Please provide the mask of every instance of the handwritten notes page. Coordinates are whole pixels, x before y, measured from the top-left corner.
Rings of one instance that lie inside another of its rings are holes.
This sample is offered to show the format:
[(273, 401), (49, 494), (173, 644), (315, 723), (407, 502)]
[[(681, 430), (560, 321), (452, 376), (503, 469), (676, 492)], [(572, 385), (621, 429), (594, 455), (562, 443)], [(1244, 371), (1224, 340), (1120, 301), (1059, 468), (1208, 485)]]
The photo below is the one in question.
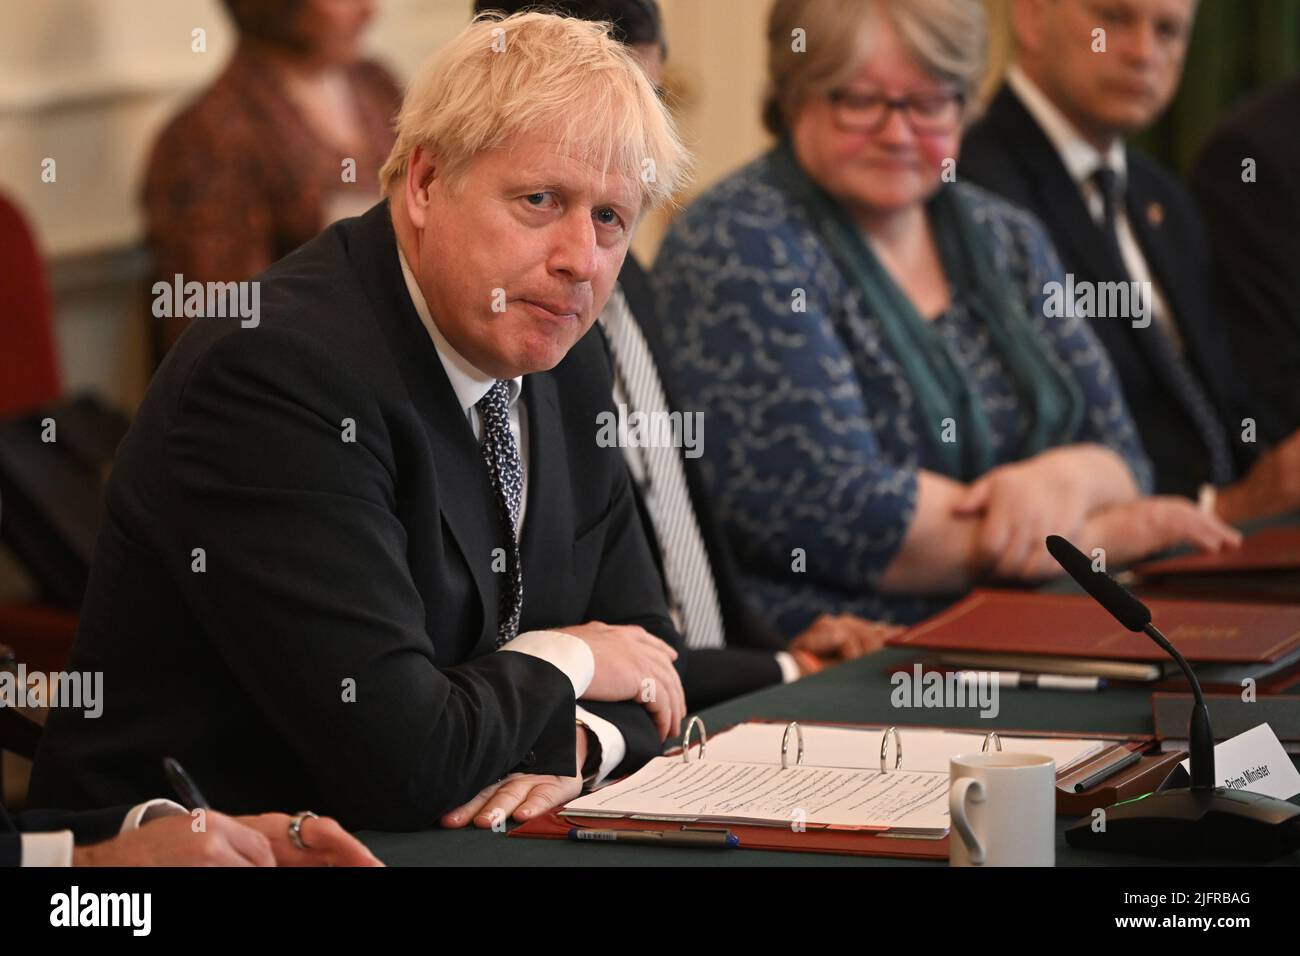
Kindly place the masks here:
[(885, 829), (922, 835), (942, 835), (948, 828), (947, 794), (948, 773), (897, 770), (885, 774), (873, 770), (793, 765), (786, 769), (768, 764), (693, 759), (686, 763), (678, 756), (655, 758), (634, 775), (572, 802), (562, 811), (565, 815), (636, 817), (648, 819), (761, 824), (786, 827), (799, 822), (812, 826)]

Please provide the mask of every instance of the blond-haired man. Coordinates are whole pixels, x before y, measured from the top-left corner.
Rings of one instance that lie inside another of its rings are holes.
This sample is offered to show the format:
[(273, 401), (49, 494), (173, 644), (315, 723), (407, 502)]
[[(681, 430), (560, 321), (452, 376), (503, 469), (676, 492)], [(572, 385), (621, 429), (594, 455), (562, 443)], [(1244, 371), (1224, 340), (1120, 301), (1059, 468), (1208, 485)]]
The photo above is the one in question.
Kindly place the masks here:
[(676, 728), (685, 708), (674, 666), (676, 640), (617, 449), (597, 444), (597, 415), (610, 406), (610, 380), (600, 343), (585, 335), (609, 295), (639, 217), (677, 188), (687, 160), (670, 121), (634, 60), (596, 24), (533, 13), (475, 21), (414, 78), (398, 120), (397, 143), (380, 176), (387, 201), (333, 227), (261, 275), (257, 324), (214, 318), (192, 324), (163, 364), (118, 457), (73, 666), (104, 670), (109, 700), (99, 721), (57, 713), (46, 732), (32, 784), (38, 801), (73, 807), (136, 799), (161, 787), (158, 754), (174, 753), (203, 783), (214, 806), (234, 813), (269, 804), (311, 807), (353, 826), (393, 829), (525, 819), (575, 795), (583, 783), (642, 764)]

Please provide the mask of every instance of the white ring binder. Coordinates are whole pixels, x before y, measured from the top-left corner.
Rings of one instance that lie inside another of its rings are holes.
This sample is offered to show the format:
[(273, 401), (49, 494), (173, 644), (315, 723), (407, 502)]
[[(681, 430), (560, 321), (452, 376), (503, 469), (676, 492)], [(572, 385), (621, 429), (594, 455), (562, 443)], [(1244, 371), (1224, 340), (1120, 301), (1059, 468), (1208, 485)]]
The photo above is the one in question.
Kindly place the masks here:
[(1000, 738), (996, 731), (990, 731), (985, 736), (981, 752), (988, 752), (990, 741), (996, 744), (996, 748), (997, 752), (1001, 752), (1003, 748)]
[(901, 763), (903, 752), (900, 732), (896, 726), (890, 726), (883, 731), (880, 752), (880, 773), (886, 773), (889, 769), (886, 763), (886, 758), (888, 751), (888, 743), (890, 736), (894, 738), (896, 751), (893, 769), (898, 769)]
[(705, 756), (705, 749), (707, 742), (707, 735), (704, 723), (699, 716), (695, 715), (689, 719), (682, 741), (683, 753), (683, 762), (689, 762), (690, 741), (692, 730), (698, 727), (700, 739), (700, 750), (697, 760), (703, 760)]
[(788, 747), (790, 731), (794, 729), (796, 733), (798, 750), (797, 749), (796, 765), (801, 765), (804, 757), (804, 743), (802, 730), (797, 721), (791, 721), (786, 726), (782, 741), (781, 752), (781, 765), (783, 770), (788, 768)]

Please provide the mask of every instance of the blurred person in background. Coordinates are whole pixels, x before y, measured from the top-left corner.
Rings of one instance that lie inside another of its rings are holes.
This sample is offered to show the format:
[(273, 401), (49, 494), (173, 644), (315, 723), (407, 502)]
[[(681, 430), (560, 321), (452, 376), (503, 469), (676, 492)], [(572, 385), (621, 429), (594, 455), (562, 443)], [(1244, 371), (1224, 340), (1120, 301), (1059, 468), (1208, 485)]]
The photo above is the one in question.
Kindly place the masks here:
[(1300, 89), (1299, 74), (1247, 98), (1219, 124), (1205, 144), (1191, 174), (1191, 186), (1205, 216), (1213, 246), (1216, 277), (1219, 281), (1220, 303), (1241, 369), (1260, 400), (1273, 410), (1284, 430), (1300, 428), (1300, 274), (1295, 266), (1300, 260)]
[(584, 20), (610, 23), (610, 37), (624, 44), (642, 67), (662, 98), (664, 94), (662, 83), (667, 47), (662, 27), (662, 17), (657, 0), (531, 0), (473, 0), (473, 14), (477, 16), (489, 11), (499, 11), (507, 15), (531, 9), (536, 9)]
[[(394, 142), (392, 121), (401, 99), (400, 86), (385, 68), (360, 56), (361, 36), (374, 14), (375, 0), (222, 0), (239, 33), (236, 53), (217, 79), (164, 128), (153, 148), (145, 178), (143, 202), (156, 279), (170, 283), (178, 273), (184, 281), (221, 282), (248, 280), (338, 219), (362, 213), (379, 198), (378, 172)], [(168, 349), (189, 321), (182, 316), (162, 318), (161, 349)]]
[(1125, 140), (1150, 126), (1167, 107), (1178, 88), (1195, 11), (1195, 0), (1017, 0), (1012, 11), (1018, 53), (1001, 89), (967, 137), (958, 174), (1033, 212), (1045, 225), (1075, 286), (1137, 282), (1148, 302), (1141, 317), (1110, 307), (1094, 308), (1089, 324), (1109, 355), (1154, 468), (1156, 492), (1196, 498), (1205, 510), (1236, 524), (1300, 509), (1300, 437), (1279, 420), (1275, 408), (1255, 397), (1233, 362), (1228, 327), (1232, 319), (1216, 308), (1210, 238), (1196, 201), (1177, 178)]
[(1070, 536), (1086, 548), (1103, 547), (1114, 564), (1188, 540), (1212, 550), (1240, 540), (1235, 531), (1181, 499), (1145, 499), (1151, 470), (1109, 361), (1086, 322), (1045, 310), (1045, 286), (1063, 273), (1048, 237), (1033, 216), (978, 188), (949, 181), (984, 65), (986, 28), (983, 5), (975, 0), (880, 0), (847, 5), (835, 0), (777, 0), (769, 24), (769, 89), (764, 121), (780, 141), (776, 148), (707, 191), (674, 223), (653, 268), (663, 321), (688, 398), (706, 411), (711, 441), (701, 461), (748, 582), (767, 618), (792, 634), (824, 610), (906, 622), (925, 617), (980, 580), (1033, 581), (1058, 572), (1042, 543), (1049, 532)]

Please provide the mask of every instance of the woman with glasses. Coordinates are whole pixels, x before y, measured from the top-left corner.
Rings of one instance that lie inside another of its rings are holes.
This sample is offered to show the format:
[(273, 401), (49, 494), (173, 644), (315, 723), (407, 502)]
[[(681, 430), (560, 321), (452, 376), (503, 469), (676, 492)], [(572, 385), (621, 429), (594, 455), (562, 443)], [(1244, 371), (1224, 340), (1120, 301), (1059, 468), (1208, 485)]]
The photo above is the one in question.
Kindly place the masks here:
[(1085, 549), (1101, 548), (1112, 565), (1187, 540), (1214, 549), (1236, 541), (1236, 533), (1183, 500), (1139, 498), (1151, 485), (1150, 469), (1108, 361), (1084, 321), (1057, 307), (1052, 284), (1064, 279), (1050, 242), (1032, 216), (972, 186), (954, 181), (962, 127), (969, 119), (987, 45), (983, 5), (976, 0), (777, 0), (769, 23), (769, 91), (763, 119), (779, 141), (773, 150), (710, 189), (673, 225), (655, 264), (655, 281), (677, 373), (695, 408), (705, 413), (704, 467), (759, 610), (789, 633), (823, 610), (908, 622), (923, 617), (977, 582), (1038, 580), (1055, 570), (1042, 544), (1047, 533), (1064, 533)]

